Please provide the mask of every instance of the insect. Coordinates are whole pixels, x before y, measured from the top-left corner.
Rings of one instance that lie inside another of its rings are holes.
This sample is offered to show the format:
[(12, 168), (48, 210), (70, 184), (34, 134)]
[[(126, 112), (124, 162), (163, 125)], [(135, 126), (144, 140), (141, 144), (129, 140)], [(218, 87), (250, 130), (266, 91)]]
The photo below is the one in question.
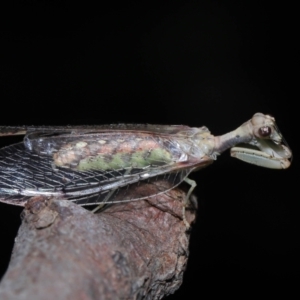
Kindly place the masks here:
[[(272, 116), (256, 113), (252, 118), (233, 131), (220, 136), (213, 136), (206, 127), (196, 128), (181, 125), (177, 126), (157, 125), (128, 125), (124, 124), (103, 126), (31, 127), (0, 127), (0, 136), (15, 135), (25, 135), (23, 142), (5, 147), (0, 150), (0, 201), (11, 204), (23, 206), (30, 197), (40, 195), (71, 200), (80, 205), (93, 205), (97, 204), (139, 200), (155, 195), (138, 195), (134, 197), (128, 193), (128, 187), (145, 181), (154, 184), (160, 179), (166, 179), (171, 182), (171, 188), (160, 187), (156, 195), (175, 187), (185, 180), (191, 185), (187, 200), (197, 183), (187, 178), (189, 174), (210, 164), (223, 152), (227, 149), (231, 148), (231, 155), (246, 162), (269, 168), (280, 169), (285, 169), (290, 166), (292, 158), (292, 152), (284, 140)], [(248, 145), (245, 147), (235, 147), (240, 144)]]

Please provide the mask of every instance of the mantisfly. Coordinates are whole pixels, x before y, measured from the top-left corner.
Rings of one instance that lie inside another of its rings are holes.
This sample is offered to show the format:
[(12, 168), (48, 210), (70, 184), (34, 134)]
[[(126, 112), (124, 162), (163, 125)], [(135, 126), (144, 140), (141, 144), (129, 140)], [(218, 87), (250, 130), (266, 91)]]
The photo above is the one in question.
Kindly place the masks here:
[[(292, 158), (291, 150), (285, 142), (272, 116), (256, 113), (252, 118), (233, 131), (220, 136), (213, 136), (206, 127), (196, 128), (180, 125), (140, 125), (126, 124), (99, 126), (33, 127), (28, 126), (16, 127), (0, 126), (0, 136), (15, 135), (25, 135), (23, 142), (5, 147), (0, 150), (0, 201), (11, 204), (23, 206), (30, 197), (39, 195), (71, 200), (80, 205), (90, 205), (139, 200), (150, 196), (141, 196), (131, 197), (127, 192), (129, 186), (144, 181), (155, 184), (159, 179), (166, 179), (172, 183), (170, 188), (161, 188), (154, 196), (177, 186), (184, 180), (192, 185), (187, 195), (187, 201), (197, 183), (187, 178), (189, 174), (210, 164), (225, 150), (231, 149), (231, 155), (246, 162), (269, 168), (280, 169), (289, 168)], [(251, 145), (246, 147), (235, 147), (240, 144)]]

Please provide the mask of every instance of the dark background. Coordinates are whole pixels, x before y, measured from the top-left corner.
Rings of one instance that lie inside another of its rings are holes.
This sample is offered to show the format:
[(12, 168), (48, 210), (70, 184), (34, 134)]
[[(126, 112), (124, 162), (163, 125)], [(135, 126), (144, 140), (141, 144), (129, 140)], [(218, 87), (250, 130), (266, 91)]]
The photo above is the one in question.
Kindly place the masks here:
[[(290, 170), (277, 171), (256, 167), (230, 158), (228, 153), (223, 154), (213, 165), (192, 175), (198, 184), (195, 192), (199, 200), (199, 214), (191, 236), (190, 257), (182, 287), (170, 299), (180, 299), (192, 294), (199, 296), (234, 295), (239, 287), (247, 294), (277, 293), (279, 289), (290, 291), (295, 288), (294, 281), (299, 275), (299, 198), (295, 192), (299, 177), (297, 172), (298, 118), (296, 108), (299, 93), (293, 89), (296, 85), (296, 34), (293, 12), (297, 8), (286, 5), (256, 1), (165, 1), (159, 4), (148, 2), (115, 4), (108, 7), (62, 1), (59, 5), (51, 1), (20, 1), (1, 8), (1, 28), (0, 83), (1, 125), (45, 125), (129, 123), (183, 124), (198, 127), (205, 125), (216, 135), (228, 132), (247, 120), (256, 112), (272, 114), (293, 151), (295, 157)], [(0, 274), (5, 273), (20, 221), (21, 208), (0, 204)], [(10, 138), (0, 140), (2, 146), (17, 141)]]

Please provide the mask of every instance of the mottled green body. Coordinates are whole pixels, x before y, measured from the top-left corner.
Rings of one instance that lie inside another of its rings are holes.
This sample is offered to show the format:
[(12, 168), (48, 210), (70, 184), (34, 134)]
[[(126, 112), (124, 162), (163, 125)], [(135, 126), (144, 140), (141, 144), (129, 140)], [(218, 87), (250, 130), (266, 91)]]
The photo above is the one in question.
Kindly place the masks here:
[(91, 156), (80, 160), (77, 168), (76, 169), (81, 171), (96, 170), (101, 170), (103, 171), (108, 170), (112, 170), (128, 168), (132, 167), (135, 168), (143, 168), (152, 164), (155, 162), (156, 164), (160, 161), (162, 165), (171, 161), (170, 153), (163, 149), (155, 149), (151, 150), (138, 151), (130, 155), (118, 153), (110, 155), (101, 155)]
[(112, 136), (108, 139), (104, 139), (94, 140), (96, 139), (78, 141), (66, 144), (53, 155), (55, 165), (59, 167), (65, 167), (80, 171), (99, 170), (103, 171), (108, 170), (114, 170), (128, 168), (142, 168), (153, 165), (156, 166), (167, 164), (174, 160), (173, 155), (166, 149), (162, 145), (159, 140), (148, 134), (124, 134), (121, 139), (120, 135)]

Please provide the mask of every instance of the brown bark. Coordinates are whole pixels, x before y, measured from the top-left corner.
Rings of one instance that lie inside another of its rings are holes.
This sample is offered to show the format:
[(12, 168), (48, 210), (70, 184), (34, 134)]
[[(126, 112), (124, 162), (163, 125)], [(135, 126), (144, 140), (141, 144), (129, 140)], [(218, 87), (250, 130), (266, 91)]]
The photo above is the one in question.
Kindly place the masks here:
[[(174, 189), (169, 192), (150, 199), (112, 205), (100, 213), (95, 214), (66, 200), (57, 200), (38, 197), (31, 199), (26, 206), (23, 215), (23, 221), (18, 233), (11, 260), (8, 270), (0, 286), (0, 299), (36, 299), (41, 300), (58, 299), (160, 299), (167, 295), (175, 292), (181, 284), (188, 257), (188, 250), (189, 234), (182, 219), (182, 207), (185, 194), (181, 189)], [(133, 189), (131, 193), (137, 193), (139, 189), (147, 190), (155, 189), (154, 185), (144, 184)], [(187, 222), (192, 223), (196, 215), (193, 208), (186, 211)]]

